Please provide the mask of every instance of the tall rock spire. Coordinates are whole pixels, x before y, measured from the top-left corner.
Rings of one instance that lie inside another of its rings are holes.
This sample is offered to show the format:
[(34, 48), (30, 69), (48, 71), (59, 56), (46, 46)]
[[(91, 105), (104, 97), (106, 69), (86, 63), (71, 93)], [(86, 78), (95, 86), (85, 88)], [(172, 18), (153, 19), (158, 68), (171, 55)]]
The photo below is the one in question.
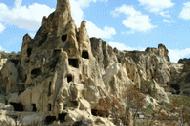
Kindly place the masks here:
[(64, 12), (67, 11), (71, 16), (71, 11), (70, 7), (71, 9), (70, 4), (70, 0), (57, 0), (56, 12), (57, 11)]

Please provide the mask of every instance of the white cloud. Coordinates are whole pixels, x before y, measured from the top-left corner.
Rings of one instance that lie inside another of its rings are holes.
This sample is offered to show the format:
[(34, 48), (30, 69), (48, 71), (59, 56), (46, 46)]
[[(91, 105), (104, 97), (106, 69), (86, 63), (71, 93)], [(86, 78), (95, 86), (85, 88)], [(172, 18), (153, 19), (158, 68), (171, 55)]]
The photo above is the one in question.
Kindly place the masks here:
[[(85, 20), (84, 11), (85, 8), (88, 7), (89, 7), (90, 3), (102, 2), (106, 2), (108, 0), (71, 0), (71, 8), (72, 16), (75, 21), (78, 27), (79, 26), (80, 26), (81, 21)], [(102, 28), (98, 27), (96, 24), (91, 21), (87, 21), (87, 30), (90, 37), (97, 37), (106, 39), (110, 39), (112, 36), (116, 34), (116, 32), (114, 28), (109, 26), (106, 26)]]
[(39, 27), (43, 16), (47, 16), (52, 12), (55, 10), (51, 8), (46, 5), (37, 3), (34, 3), (28, 6), (22, 5), (21, 6), (22, 0), (15, 0), (15, 6), (13, 8), (9, 8), (6, 4), (2, 3), (0, 3), (0, 22), (5, 23), (3, 24), (13, 25), (17, 26), (17, 27), (31, 31), (37, 30), (38, 26)]
[(146, 49), (142, 47), (131, 47), (126, 45), (126, 44), (119, 42), (108, 42), (109, 45), (113, 47), (115, 47), (120, 50), (122, 51), (125, 50), (129, 51), (138, 50), (142, 51)]
[(190, 58), (190, 48), (186, 48), (184, 49), (169, 49), (169, 54), (171, 62), (177, 63), (179, 59), (186, 58)]
[(122, 5), (122, 6), (117, 8), (112, 12), (113, 16), (117, 16), (121, 14), (127, 15), (126, 16), (126, 17), (122, 22), (124, 25), (126, 27), (132, 31), (133, 32), (137, 31), (138, 32), (145, 32), (150, 30), (156, 27), (156, 26), (151, 23), (151, 20), (149, 16), (141, 13), (141, 12), (136, 10), (133, 6), (126, 5)]
[(173, 4), (172, 0), (138, 0), (140, 4), (144, 6), (146, 9), (147, 10), (150, 12), (161, 15), (161, 16), (168, 17), (169, 13), (168, 15), (168, 11), (165, 11), (168, 9), (174, 6), (174, 2)]
[(0, 23), (0, 33), (4, 31), (5, 27), (4, 25)]
[(186, 20), (190, 20), (190, 2), (185, 2), (187, 3), (184, 3), (183, 7), (179, 15), (179, 18)]
[[(1, 24), (3, 23), (9, 25), (14, 25), (18, 27), (19, 28), (25, 29), (32, 33), (38, 29), (41, 23), (42, 18), (43, 16), (47, 16), (56, 9), (52, 8), (50, 8), (50, 7), (44, 4), (34, 3), (28, 6), (22, 5), (22, 0), (15, 0), (15, 6), (12, 8), (8, 7), (6, 4), (2, 3), (0, 3), (0, 32), (1, 32), (5, 29), (4, 25)], [(108, 0), (71, 0), (71, 7), (73, 19), (74, 19), (78, 27), (80, 25), (81, 21), (83, 21), (85, 18), (84, 13), (84, 9), (88, 7), (92, 3), (101, 2), (105, 2)], [(111, 38), (112, 35), (115, 35), (115, 29), (111, 27), (108, 27), (100, 28), (90, 21), (88, 21), (88, 26), (89, 26), (87, 30), (89, 31), (90, 36), (106, 38)]]
[(104, 28), (100, 28), (96, 26), (93, 22), (89, 21), (87, 21), (87, 25), (85, 26), (87, 26), (87, 30), (90, 37), (97, 37), (101, 38), (110, 39), (114, 34), (115, 36), (116, 32), (114, 28), (106, 26)]
[(89, 7), (90, 3), (103, 2), (107, 2), (109, 0), (74, 0), (83, 8)]

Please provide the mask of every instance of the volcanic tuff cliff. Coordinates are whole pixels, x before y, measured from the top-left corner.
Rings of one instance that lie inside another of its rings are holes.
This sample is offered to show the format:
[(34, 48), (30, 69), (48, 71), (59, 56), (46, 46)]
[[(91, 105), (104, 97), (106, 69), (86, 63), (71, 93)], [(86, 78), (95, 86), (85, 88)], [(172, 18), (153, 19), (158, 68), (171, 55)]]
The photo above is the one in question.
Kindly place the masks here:
[[(175, 64), (169, 63), (168, 50), (163, 44), (159, 44), (157, 48), (148, 48), (144, 51), (120, 51), (115, 48), (114, 49), (101, 39), (93, 38), (89, 39), (85, 26), (85, 20), (78, 29), (71, 16), (69, 0), (57, 0), (57, 8), (48, 18), (44, 17), (41, 26), (33, 39), (27, 33), (23, 38), (21, 52), (18, 54), (7, 55), (1, 54), (0, 67), (0, 91), (1, 95), (0, 114), (1, 112), (0, 122), (4, 125), (53, 125), (76, 126), (97, 126), (132, 125), (137, 123), (135, 114), (139, 114), (138, 118), (150, 118), (151, 112), (146, 116), (146, 110), (150, 107), (153, 112), (160, 110), (159, 113), (163, 114), (169, 119), (162, 122), (157, 119), (159, 115), (149, 124), (156, 125), (155, 120), (160, 125), (168, 125), (167, 120), (173, 126), (178, 125), (179, 114), (166, 109), (160, 109), (164, 105), (171, 105), (171, 100), (175, 94), (186, 95), (190, 95), (189, 76), (190, 65), (186, 62)], [(184, 120), (187, 125), (190, 123)]]

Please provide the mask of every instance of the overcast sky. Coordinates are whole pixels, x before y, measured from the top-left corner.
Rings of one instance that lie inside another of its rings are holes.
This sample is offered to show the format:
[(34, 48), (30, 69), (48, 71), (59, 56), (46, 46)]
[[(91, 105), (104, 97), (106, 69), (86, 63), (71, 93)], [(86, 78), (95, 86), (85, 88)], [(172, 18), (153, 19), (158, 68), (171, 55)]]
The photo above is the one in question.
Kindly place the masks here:
[[(160, 43), (164, 43), (170, 51), (170, 58), (172, 62), (177, 62), (178, 58), (190, 57), (190, 11), (190, 0), (71, 0), (72, 15), (77, 25), (79, 25), (82, 20), (87, 20), (87, 29), (90, 37), (99, 37), (107, 41), (109, 44), (118, 48), (121, 50), (132, 50), (137, 49), (142, 50), (148, 47), (156, 47)], [(42, 17), (45, 15), (48, 16), (52, 12), (53, 12), (56, 5), (56, 0), (0, 0), (0, 50), (13, 51), (19, 52), (22, 40), (22, 36), (26, 33), (28, 33), (32, 36), (34, 36), (40, 25)]]

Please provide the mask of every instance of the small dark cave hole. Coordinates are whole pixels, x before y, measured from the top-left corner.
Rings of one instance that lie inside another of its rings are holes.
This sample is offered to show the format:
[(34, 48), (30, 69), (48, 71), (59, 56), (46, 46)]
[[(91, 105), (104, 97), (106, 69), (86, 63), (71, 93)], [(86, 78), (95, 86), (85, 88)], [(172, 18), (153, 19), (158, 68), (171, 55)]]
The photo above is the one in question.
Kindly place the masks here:
[(67, 83), (69, 83), (73, 81), (73, 76), (70, 74), (68, 74), (67, 77)]
[(34, 112), (38, 111), (37, 110), (36, 104), (32, 104), (32, 111)]
[(62, 124), (65, 120), (65, 115), (66, 117), (67, 113), (59, 113), (58, 116), (58, 121), (59, 119)]
[(20, 103), (16, 103), (10, 102), (10, 106), (11, 105), (14, 107), (14, 111), (24, 111), (24, 108), (22, 104)]
[(48, 111), (51, 111), (52, 109), (52, 108), (51, 104), (48, 104)]
[(30, 57), (32, 52), (32, 48), (28, 48), (27, 51), (27, 57)]
[(176, 84), (170, 84), (170, 87), (173, 89), (171, 93), (174, 94), (180, 94), (180, 85)]
[(46, 116), (44, 122), (46, 125), (52, 124), (56, 119), (56, 116)]
[(64, 43), (67, 39), (67, 34), (63, 34), (65, 35), (62, 35), (62, 40)]
[(31, 74), (33, 78), (38, 76), (42, 73), (40, 68), (36, 68), (32, 70), (31, 73)]
[(79, 106), (79, 102), (77, 100), (74, 100), (70, 101), (72, 105), (72, 106), (77, 107)]
[(68, 59), (69, 65), (70, 65), (76, 68), (79, 68), (79, 63), (78, 59)]
[(82, 58), (87, 59), (89, 59), (89, 56), (88, 51), (84, 50), (82, 53)]
[(12, 59), (9, 61), (16, 65), (20, 62), (18, 61), (20, 60)]
[(95, 116), (106, 117), (110, 116), (109, 115), (109, 113), (107, 111), (103, 110), (91, 109), (91, 114)]
[(48, 96), (51, 96), (51, 88), (52, 84), (53, 83), (49, 82), (48, 91)]

